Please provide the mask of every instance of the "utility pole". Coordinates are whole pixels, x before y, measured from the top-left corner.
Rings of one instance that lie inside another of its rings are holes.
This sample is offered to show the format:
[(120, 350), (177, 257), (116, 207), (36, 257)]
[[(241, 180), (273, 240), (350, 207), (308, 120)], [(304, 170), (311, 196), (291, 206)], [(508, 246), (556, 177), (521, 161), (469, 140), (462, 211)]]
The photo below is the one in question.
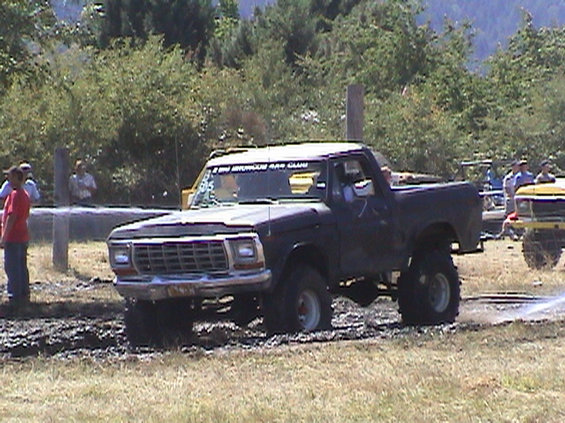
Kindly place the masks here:
[(346, 102), (346, 139), (349, 141), (363, 141), (364, 111), (364, 87), (360, 84), (352, 84), (347, 87)]
[(56, 209), (53, 215), (53, 249), (52, 256), (54, 268), (60, 271), (66, 271), (68, 267), (69, 224), (69, 218), (67, 209), (70, 203), (70, 199), (68, 183), (69, 171), (69, 154), (67, 148), (56, 148), (54, 158), (54, 197)]

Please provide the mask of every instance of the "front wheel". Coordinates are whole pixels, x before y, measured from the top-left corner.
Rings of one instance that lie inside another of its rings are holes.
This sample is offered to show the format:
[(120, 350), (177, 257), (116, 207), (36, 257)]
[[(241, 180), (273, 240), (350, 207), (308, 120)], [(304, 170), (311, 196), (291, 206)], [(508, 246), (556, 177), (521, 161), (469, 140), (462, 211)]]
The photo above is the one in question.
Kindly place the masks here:
[(452, 261), (450, 254), (446, 252), (436, 250), (429, 252), (417, 252), (414, 256), (408, 270), (402, 273), (398, 281), (399, 299), (399, 309), (404, 323), (412, 325), (426, 325), (453, 322), (458, 314), (460, 299), (460, 283), (457, 271)]
[(264, 323), (269, 333), (305, 332), (330, 329), (333, 311), (331, 306), (332, 300), (324, 280), (317, 270), (305, 265), (298, 265), (294, 270), (290, 271), (286, 277), (281, 281), (273, 293), (265, 296), (263, 301), (264, 315)]
[(159, 301), (148, 301), (129, 299), (126, 302), (125, 315), (125, 326), (127, 339), (133, 347), (146, 346), (168, 346), (177, 345), (185, 340), (192, 334), (193, 320), (192, 312), (188, 303), (184, 301), (167, 300)]
[(522, 244), (523, 255), (528, 267), (535, 269), (541, 269), (545, 267), (553, 268), (558, 263), (561, 256), (561, 246), (556, 237), (552, 237), (552, 233), (545, 234), (545, 237), (542, 233), (529, 229), (527, 229), (523, 237)]

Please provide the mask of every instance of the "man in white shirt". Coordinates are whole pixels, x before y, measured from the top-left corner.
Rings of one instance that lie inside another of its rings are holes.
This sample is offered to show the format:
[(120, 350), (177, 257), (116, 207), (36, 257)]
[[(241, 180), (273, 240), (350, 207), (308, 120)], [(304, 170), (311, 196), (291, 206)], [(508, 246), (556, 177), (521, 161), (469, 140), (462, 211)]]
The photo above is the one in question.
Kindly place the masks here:
[(511, 166), (511, 170), (506, 175), (503, 180), (503, 186), (505, 202), (505, 217), (514, 211), (514, 198), (515, 192), (514, 183), (514, 179), (516, 175), (519, 171), (519, 161), (514, 161)]
[(69, 178), (69, 188), (72, 204), (85, 205), (92, 204), (93, 196), (97, 189), (96, 183), (93, 176), (86, 172), (86, 167), (82, 160), (78, 160), (75, 165), (75, 173)]
[[(24, 174), (24, 182), (22, 186), (29, 196), (30, 200), (32, 204), (39, 204), (41, 197), (39, 191), (35, 182), (32, 176), (32, 168), (30, 164), (26, 162), (21, 162), (19, 167)], [(12, 191), (12, 187), (7, 179), (2, 185), (0, 189), (0, 200), (4, 200)]]

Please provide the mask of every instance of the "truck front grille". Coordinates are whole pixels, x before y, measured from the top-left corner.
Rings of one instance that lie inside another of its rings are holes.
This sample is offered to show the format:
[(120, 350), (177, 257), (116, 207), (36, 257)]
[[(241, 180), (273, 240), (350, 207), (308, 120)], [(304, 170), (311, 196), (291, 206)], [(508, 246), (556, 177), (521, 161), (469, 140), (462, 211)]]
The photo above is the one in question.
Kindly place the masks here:
[(228, 270), (228, 261), (223, 241), (201, 241), (199, 242), (168, 242), (160, 244), (146, 243), (136, 243), (134, 246), (134, 264), (139, 273), (144, 274), (172, 274), (222, 272)]
[(547, 219), (559, 221), (565, 220), (565, 201), (532, 201), (532, 205), (533, 213), (536, 219), (542, 220)]

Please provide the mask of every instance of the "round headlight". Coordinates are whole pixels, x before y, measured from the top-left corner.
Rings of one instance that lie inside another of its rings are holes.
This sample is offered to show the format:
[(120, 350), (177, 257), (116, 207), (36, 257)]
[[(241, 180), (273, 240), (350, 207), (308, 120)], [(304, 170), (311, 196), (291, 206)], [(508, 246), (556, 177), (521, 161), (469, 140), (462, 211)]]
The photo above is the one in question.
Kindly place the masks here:
[(255, 256), (255, 251), (254, 247), (252, 243), (240, 243), (237, 247), (237, 253), (239, 257), (244, 258), (251, 258)]
[(530, 202), (529, 200), (521, 199), (517, 199), (516, 202), (516, 209), (519, 215), (529, 215), (530, 213)]
[(237, 259), (254, 259), (256, 255), (256, 251), (254, 241), (249, 239), (242, 240), (238, 240), (234, 241), (233, 246), (233, 250), (235, 255)]
[(114, 248), (113, 247), (111, 256), (112, 262), (113, 264), (117, 266), (127, 266), (130, 264), (130, 260), (129, 249), (125, 247), (117, 247), (119, 248)]
[(229, 240), (233, 265), (236, 270), (255, 270), (263, 268), (264, 264), (264, 259), (260, 243), (258, 239), (259, 238), (243, 237)]

